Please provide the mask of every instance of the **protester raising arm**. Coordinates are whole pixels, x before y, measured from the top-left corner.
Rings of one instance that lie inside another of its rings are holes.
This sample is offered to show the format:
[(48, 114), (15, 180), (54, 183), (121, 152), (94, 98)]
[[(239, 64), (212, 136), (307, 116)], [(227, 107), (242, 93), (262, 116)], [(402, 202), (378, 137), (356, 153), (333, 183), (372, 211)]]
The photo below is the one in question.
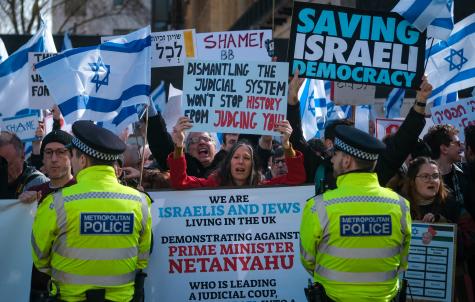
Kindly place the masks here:
[(290, 141), (295, 149), (301, 151), (304, 156), (304, 164), (307, 177), (306, 182), (309, 183), (313, 183), (316, 170), (323, 160), (320, 156), (316, 155), (304, 137), (302, 128), (300, 112), (300, 106), (298, 96), (298, 92), (304, 80), (304, 79), (298, 77), (299, 73), (297, 69), (289, 84), (288, 102), (287, 111), (287, 118), (293, 130), (290, 137)]
[(425, 106), (427, 99), (432, 92), (432, 86), (428, 83), (427, 79), (424, 75), (423, 81), (416, 95), (416, 101), (398, 130), (393, 137), (386, 141), (386, 149), (381, 155), (377, 163), (376, 170), (378, 177), (381, 186), (385, 186), (389, 180), (393, 177), (411, 152), (417, 143), (417, 140), (425, 125)]
[(265, 182), (261, 182), (261, 176), (257, 165), (256, 156), (253, 145), (242, 140), (235, 144), (217, 170), (207, 178), (202, 178), (190, 176), (186, 173), (186, 160), (183, 153), (184, 139), (184, 131), (189, 129), (193, 126), (187, 117), (181, 117), (174, 128), (172, 137), (175, 144), (175, 151), (168, 156), (168, 163), (170, 167), (170, 179), (172, 187), (181, 189), (188, 188), (204, 187), (227, 186), (244, 186), (264, 184), (287, 184), (292, 185), (302, 183), (305, 179), (305, 171), (303, 165), (303, 157), (301, 153), (294, 151), (289, 141), (292, 130), (287, 120), (276, 124), (275, 131), (280, 132), (283, 137), (283, 145), (286, 150), (286, 161), (289, 168), (289, 174)]

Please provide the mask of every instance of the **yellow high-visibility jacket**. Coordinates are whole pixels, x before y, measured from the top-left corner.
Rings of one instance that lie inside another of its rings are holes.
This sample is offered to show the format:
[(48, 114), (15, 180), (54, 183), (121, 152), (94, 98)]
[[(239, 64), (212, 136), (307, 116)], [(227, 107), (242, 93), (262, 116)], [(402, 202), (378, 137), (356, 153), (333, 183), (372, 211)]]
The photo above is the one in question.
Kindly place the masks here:
[(409, 202), (391, 190), (380, 186), (375, 173), (352, 172), (337, 177), (337, 189), (331, 190), (308, 200), (304, 210), (300, 231), (300, 244), (301, 262), (314, 279), (323, 285), (328, 296), (336, 301), (390, 301), (398, 292), (398, 271), (407, 269), (408, 254), (411, 235), (411, 222)]
[(106, 299), (114, 301), (131, 301), (134, 291), (134, 282), (136, 271), (147, 267), (151, 242), (151, 227), (150, 200), (146, 195), (132, 188), (121, 185), (117, 180), (113, 167), (100, 165), (88, 167), (77, 174), (77, 183), (45, 198), (39, 207), (33, 225), (31, 242), (34, 265), (41, 271), (50, 274), (55, 285), (59, 290), (60, 299), (66, 301), (82, 301), (86, 299), (85, 291), (89, 289), (106, 288)]

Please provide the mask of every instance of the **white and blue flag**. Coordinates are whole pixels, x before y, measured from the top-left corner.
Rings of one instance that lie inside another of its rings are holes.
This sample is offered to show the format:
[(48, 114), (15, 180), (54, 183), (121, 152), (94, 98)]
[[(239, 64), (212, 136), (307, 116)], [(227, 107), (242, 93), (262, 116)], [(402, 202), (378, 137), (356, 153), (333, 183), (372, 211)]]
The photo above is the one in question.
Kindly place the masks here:
[(62, 51), (68, 50), (73, 48), (72, 43), (70, 38), (69, 33), (67, 30), (64, 34), (63, 40), (63, 44), (61, 50)]
[(327, 118), (327, 110), (325, 88), (323, 80), (307, 79), (306, 78), (299, 91), (300, 110), (303, 134), (305, 139), (308, 140), (316, 137), (319, 131), (324, 129)]
[(25, 44), (11, 55), (5, 61), (0, 64), (0, 113), (4, 116), (14, 116), (16, 112), (29, 107), (29, 84), (30, 68), (28, 62), (28, 52), (49, 52), (56, 53), (56, 48), (51, 33), (47, 30), (44, 21), (37, 33)]
[(421, 31), (428, 30), (428, 36), (434, 38), (443, 40), (447, 39), (451, 32), (453, 27), (453, 0), (400, 0), (391, 11), (399, 14), (416, 28)]
[(130, 105), (132, 106), (125, 107), (120, 110), (116, 117), (111, 120), (105, 121), (97, 122), (97, 125), (103, 128), (105, 128), (113, 132), (118, 135), (126, 128), (131, 124), (136, 122), (139, 120), (137, 107), (141, 105)]
[(114, 39), (96, 46), (78, 48), (67, 50), (60, 54), (37, 63), (35, 67), (47, 85), (53, 98), (58, 105), (66, 121), (70, 123), (79, 119), (86, 119), (96, 121), (108, 121), (117, 117), (124, 108), (139, 104), (148, 104), (149, 100), (151, 72), (150, 59), (150, 47), (151, 43), (150, 30), (149, 26), (132, 33)]
[(152, 102), (154, 105), (157, 112), (161, 112), (165, 108), (166, 104), (166, 98), (165, 83), (166, 82), (162, 81), (160, 83), (154, 90), (151, 94), (151, 98)]
[(436, 107), (442, 105), (446, 105), (446, 104), (458, 101), (458, 92), (454, 92), (446, 95), (440, 96), (433, 99), (433, 105), (431, 106)]
[(0, 63), (1, 63), (7, 59), (8, 57), (8, 53), (4, 44), (3, 40), (0, 37)]
[(397, 118), (401, 117), (401, 109), (405, 95), (405, 89), (401, 88), (393, 88), (387, 98), (384, 104), (384, 110), (386, 119), (387, 118)]
[(475, 14), (472, 14), (456, 24), (450, 37), (445, 41), (441, 41), (432, 47), (430, 52), (425, 73), (428, 75), (428, 81), (433, 86), (433, 90), (428, 102), (431, 102), (435, 99), (463, 89), (475, 86)]

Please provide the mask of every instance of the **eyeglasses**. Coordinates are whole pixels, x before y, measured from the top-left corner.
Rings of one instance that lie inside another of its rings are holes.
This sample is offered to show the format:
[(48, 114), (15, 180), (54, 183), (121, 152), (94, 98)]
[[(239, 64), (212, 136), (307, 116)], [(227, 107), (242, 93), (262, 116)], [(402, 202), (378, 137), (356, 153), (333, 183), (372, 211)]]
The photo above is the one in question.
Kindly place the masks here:
[(66, 148), (62, 149), (45, 149), (44, 152), (44, 156), (48, 158), (51, 158), (53, 155), (53, 153), (56, 154), (57, 157), (65, 157), (69, 155), (70, 155), (70, 150)]
[(451, 141), (450, 144), (452, 144), (452, 143), (457, 146), (460, 147), (461, 147), (461, 142), (457, 140), (458, 141), (453, 140), (455, 141)]
[(436, 173), (432, 174), (425, 174), (417, 175), (416, 177), (420, 178), (425, 182), (430, 182), (432, 180), (438, 180), (440, 179), (440, 175), (439, 173)]
[(278, 160), (273, 160), (273, 164), (276, 165), (282, 164), (282, 165), (286, 164), (285, 159), (276, 159)]
[(189, 138), (189, 140), (188, 140), (190, 144), (194, 144), (198, 143), (202, 140), (206, 143), (207, 143), (213, 140), (211, 139), (213, 138), (211, 138), (207, 136), (197, 136)]

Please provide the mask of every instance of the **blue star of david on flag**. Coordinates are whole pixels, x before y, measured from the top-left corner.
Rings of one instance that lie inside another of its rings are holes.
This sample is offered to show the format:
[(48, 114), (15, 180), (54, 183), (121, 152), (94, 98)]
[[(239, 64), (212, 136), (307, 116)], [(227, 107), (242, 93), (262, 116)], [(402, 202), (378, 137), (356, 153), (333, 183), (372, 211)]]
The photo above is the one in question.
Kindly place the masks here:
[[(95, 63), (88, 63), (91, 68), (91, 71), (95, 72), (94, 73), (94, 75), (90, 82), (96, 84), (96, 93), (98, 92), (99, 88), (103, 85), (108, 86), (110, 71), (110, 65), (108, 65), (104, 64), (101, 57), (99, 57), (97, 62)], [(104, 74), (105, 73), (104, 77), (100, 80), (100, 75)]]
[(449, 68), (449, 72), (455, 69), (461, 70), (464, 64), (468, 61), (466, 57), (464, 57), (463, 52), (463, 48), (457, 51), (453, 49), (450, 49), (450, 55), (449, 55), (443, 59), (448, 62), (450, 64)]

